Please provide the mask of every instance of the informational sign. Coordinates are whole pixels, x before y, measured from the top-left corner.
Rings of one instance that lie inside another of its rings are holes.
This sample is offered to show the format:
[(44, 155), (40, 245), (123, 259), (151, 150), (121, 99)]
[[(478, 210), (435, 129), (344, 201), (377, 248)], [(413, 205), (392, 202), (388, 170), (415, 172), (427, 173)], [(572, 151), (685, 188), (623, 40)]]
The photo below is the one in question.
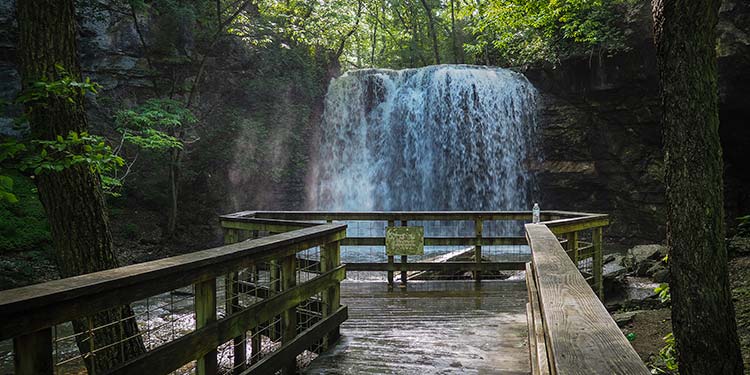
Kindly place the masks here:
[(406, 227), (386, 227), (386, 254), (390, 256), (393, 255), (424, 255), (424, 227)]

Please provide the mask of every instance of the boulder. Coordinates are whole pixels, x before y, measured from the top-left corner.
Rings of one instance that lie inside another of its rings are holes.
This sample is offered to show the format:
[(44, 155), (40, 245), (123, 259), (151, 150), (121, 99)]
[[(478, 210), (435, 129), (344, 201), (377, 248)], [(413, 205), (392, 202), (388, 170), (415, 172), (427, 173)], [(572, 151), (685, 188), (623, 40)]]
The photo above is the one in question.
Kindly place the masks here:
[(650, 272), (653, 268), (659, 265), (658, 261), (650, 259), (645, 259), (638, 263), (635, 267), (635, 275), (639, 277), (648, 277), (651, 275)]
[(626, 254), (621, 261), (621, 265), (634, 275), (640, 277), (650, 277), (660, 269), (656, 266), (664, 266), (662, 260), (667, 251), (665, 246), (653, 244), (655, 245), (642, 245), (636, 246), (628, 250)]
[(638, 311), (629, 311), (627, 312), (616, 313), (612, 315), (613, 320), (617, 323), (617, 325), (621, 328), (631, 323), (636, 315), (637, 315)]
[(603, 278), (615, 278), (626, 275), (627, 270), (625, 267), (615, 262), (610, 262), (603, 265)]
[(669, 272), (666, 268), (662, 268), (656, 272), (651, 276), (652, 280), (657, 283), (668, 283), (669, 281)]
[(621, 289), (619, 293), (607, 295), (605, 290), (606, 300), (605, 305), (609, 311), (614, 311), (622, 309), (635, 310), (644, 310), (657, 308), (662, 305), (657, 296), (654, 290), (658, 285), (645, 278), (629, 277), (624, 277), (624, 284), (620, 285)]
[(603, 263), (606, 264), (612, 263), (619, 265), (622, 265), (622, 261), (624, 257), (624, 255), (620, 254), (609, 254), (604, 257)]
[(667, 269), (666, 264), (662, 262), (657, 262), (651, 267), (646, 271), (646, 276), (654, 278), (653, 277), (654, 275), (659, 272)]
[(662, 258), (667, 254), (666, 246), (661, 245), (657, 244), (651, 244), (647, 245), (639, 245), (632, 248), (628, 250), (626, 256), (632, 259), (637, 263), (643, 260), (648, 259), (654, 259), (654, 260)]

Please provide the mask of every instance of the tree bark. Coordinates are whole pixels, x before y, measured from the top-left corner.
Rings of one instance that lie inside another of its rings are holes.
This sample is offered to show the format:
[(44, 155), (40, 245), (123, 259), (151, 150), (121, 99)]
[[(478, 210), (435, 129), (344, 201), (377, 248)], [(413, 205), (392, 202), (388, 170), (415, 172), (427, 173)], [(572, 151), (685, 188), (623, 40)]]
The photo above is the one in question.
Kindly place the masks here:
[[(46, 172), (36, 177), (38, 192), (49, 221), (58, 267), (62, 276), (67, 277), (118, 267), (113, 249), (109, 223), (99, 177), (86, 166), (80, 164), (57, 172)], [(75, 79), (80, 80), (80, 69), (77, 53), (76, 28), (74, 0), (18, 0), (17, 5), (17, 17), (19, 28), (18, 59), (24, 90), (32, 83), (45, 78), (51, 81), (61, 79), (55, 65), (60, 65)], [(112, 322), (118, 322), (95, 331), (94, 349), (114, 345), (95, 353), (94, 360), (87, 356), (86, 364), (90, 373), (103, 371), (117, 364), (145, 352), (145, 348), (137, 328), (130, 306), (122, 306), (73, 322), (76, 332), (85, 332), (92, 327), (99, 327)], [(71, 132), (82, 132), (88, 129), (83, 96), (77, 95), (70, 98), (51, 97), (42, 103), (26, 103), (26, 111), (34, 139), (54, 140), (58, 135), (65, 137)], [(81, 353), (90, 352), (93, 340), (87, 340), (89, 334), (78, 335), (78, 345)], [(136, 336), (121, 343), (125, 338)]]
[(717, 97), (716, 27), (720, 0), (654, 0), (654, 28), (662, 95), (668, 220), (669, 265), (671, 276), (672, 316), (674, 334), (678, 350), (679, 372), (684, 375), (713, 374), (743, 374), (743, 367), (729, 285), (723, 208), (722, 155), (718, 129), (719, 125)]
[(427, 2), (427, 0), (421, 0), (422, 5), (425, 10), (428, 20), (428, 28), (432, 44), (435, 62), (438, 66), (441, 63), (440, 58), (440, 54), (439, 47), (437, 39), (437, 35), (434, 23), (434, 19), (431, 8)]
[(450, 0), (451, 24), (451, 35), (454, 63), (463, 63), (463, 59), (462, 55), (459, 50), (457, 38), (456, 24), (455, 13), (455, 0)]

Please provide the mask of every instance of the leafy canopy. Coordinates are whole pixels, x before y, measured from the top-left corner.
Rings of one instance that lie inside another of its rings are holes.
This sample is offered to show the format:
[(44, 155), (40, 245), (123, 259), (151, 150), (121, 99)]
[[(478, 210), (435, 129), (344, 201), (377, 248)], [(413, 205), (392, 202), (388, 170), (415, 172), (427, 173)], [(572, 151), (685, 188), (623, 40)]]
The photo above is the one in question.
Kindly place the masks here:
[(193, 113), (180, 102), (170, 99), (150, 99), (143, 104), (135, 108), (118, 111), (114, 117), (118, 132), (122, 134), (125, 141), (144, 149), (160, 151), (183, 148), (183, 143), (176, 137), (171, 135), (177, 129), (195, 123), (197, 120)]
[(544, 61), (556, 63), (568, 56), (588, 52), (592, 52), (596, 49), (607, 51), (627, 50), (627, 43), (621, 22), (625, 7), (634, 5), (634, 0), (489, 0), (471, 4), (462, 10), (462, 16), (469, 20), (468, 28), (476, 40), (466, 44), (465, 48), (471, 55), (480, 55), (488, 46), (495, 49), (506, 63), (513, 65)]

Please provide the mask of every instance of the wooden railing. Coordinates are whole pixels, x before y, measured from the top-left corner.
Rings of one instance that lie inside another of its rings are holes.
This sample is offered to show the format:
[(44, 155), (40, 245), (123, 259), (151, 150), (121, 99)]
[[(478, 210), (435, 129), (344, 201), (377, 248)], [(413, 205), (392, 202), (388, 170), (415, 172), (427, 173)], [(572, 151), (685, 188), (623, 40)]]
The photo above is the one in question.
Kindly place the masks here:
[[(488, 222), (511, 221), (521, 223), (532, 221), (531, 211), (423, 211), (356, 212), (294, 211), (247, 211), (222, 216), (222, 227), (259, 232), (279, 233), (311, 225), (311, 222), (347, 222), (351, 225), (358, 222), (380, 222), (388, 226), (420, 225), (427, 221), (446, 223), (467, 222), (472, 224), (474, 236), (427, 236), (424, 240), (425, 246), (461, 246), (474, 247), (473, 262), (460, 261), (434, 262), (408, 262), (405, 256), (397, 263), (393, 257), (388, 257), (386, 262), (347, 262), (347, 271), (387, 271), (389, 284), (393, 285), (393, 272), (402, 272), (402, 286), (406, 281), (406, 273), (410, 271), (438, 271), (444, 273), (471, 271), (477, 281), (481, 280), (481, 274), (495, 271), (524, 270), (527, 259), (501, 259), (494, 261), (484, 260), (488, 246), (522, 246), (528, 244), (525, 236), (488, 236), (485, 229)], [(587, 280), (602, 298), (603, 295), (602, 276), (602, 229), (609, 224), (608, 215), (560, 211), (542, 211), (541, 219), (559, 238)], [(355, 238), (350, 234), (341, 242), (342, 246), (354, 247), (385, 246), (384, 234)]]
[(564, 247), (565, 251), (587, 281), (598, 295), (600, 299), (604, 299), (603, 290), (603, 228), (609, 225), (609, 215), (559, 211), (546, 211), (542, 224), (546, 225), (559, 240)]
[[(163, 374), (194, 365), (198, 374), (214, 374), (220, 371), (237, 374), (267, 374), (281, 369), (285, 373), (294, 373), (297, 355), (306, 350), (332, 343), (338, 336), (338, 327), (347, 317), (347, 307), (340, 305), (339, 286), (346, 273), (339, 260), (340, 243), (345, 238), (346, 224), (303, 225), (299, 224), (296, 230), (261, 238), (245, 240), (246, 234), (231, 228), (227, 229), (225, 246), (145, 263), (0, 292), (0, 340), (13, 339), (15, 374), (51, 374), (55, 372), (81, 372), (85, 363), (89, 373), (138, 374)], [(118, 308), (133, 303), (133, 316), (121, 316), (97, 327), (92, 316)], [(96, 356), (123, 355), (116, 368), (96, 368)], [(135, 357), (126, 357), (125, 346), (132, 343), (146, 347), (147, 351)], [(125, 324), (137, 323), (141, 331), (131, 338), (124, 335)], [(61, 333), (69, 321), (79, 322), (76, 333)], [(161, 337), (161, 331), (172, 317), (171, 337)], [(181, 304), (188, 305), (187, 312), (176, 312)], [(119, 333), (119, 337), (106, 339), (113, 332)], [(69, 359), (58, 357), (71, 352)], [(64, 349), (65, 340), (71, 341)], [(217, 359), (217, 353), (226, 360)]]
[[(305, 350), (326, 347), (338, 338), (338, 326), (347, 318), (347, 308), (340, 304), (339, 283), (348, 271), (386, 271), (392, 286), (397, 271), (405, 285), (408, 271), (472, 272), (475, 280), (492, 271), (526, 269), (529, 293), (529, 320), (532, 363), (535, 373), (628, 373), (619, 371), (577, 371), (570, 362), (580, 360), (587, 365), (580, 369), (610, 369), (593, 365), (599, 361), (626, 369), (643, 370), (633, 363), (632, 350), (595, 296), (602, 293), (602, 228), (609, 223), (606, 215), (550, 211), (542, 212), (542, 223), (525, 225), (525, 237), (491, 235), (492, 222), (513, 221), (521, 228), (532, 219), (531, 212), (356, 212), (252, 211), (221, 216), (221, 224), (225, 232), (225, 246), (161, 260), (0, 292), (0, 340), (13, 339), (16, 374), (47, 374), (78, 361), (78, 373), (85, 363), (90, 373), (127, 373), (161, 374), (193, 366), (199, 375), (224, 372), (237, 374), (294, 372), (297, 356)], [(408, 262), (404, 256), (398, 264), (392, 256), (381, 262), (341, 262), (341, 246), (356, 250), (374, 246), (383, 251), (385, 226), (422, 225), (429, 222), (462, 227), (461, 235), (427, 235), (425, 246), (466, 246), (473, 255), (472, 261)], [(148, 314), (158, 314), (164, 309), (189, 323), (176, 331), (173, 319), (171, 337), (161, 339)], [(131, 316), (120, 316), (102, 327), (91, 316), (129, 304), (135, 306)], [(116, 340), (102, 340), (103, 333), (136, 321), (141, 330), (136, 338), (121, 334)], [(120, 350), (124, 358), (116, 368), (96, 369), (94, 358)], [(354, 226), (367, 222), (374, 226), (371, 234), (347, 237), (344, 221)], [(497, 246), (517, 246), (521, 250), (515, 259), (507, 260), (489, 250)], [(124, 345), (135, 339), (148, 349), (145, 354), (125, 357)], [(187, 301), (189, 311), (176, 313), (175, 295)], [(59, 328), (71, 321), (79, 322), (75, 333), (61, 333)], [(60, 349), (61, 341), (73, 338), (73, 350)], [(162, 305), (152, 303), (162, 297)]]
[[(520, 230), (524, 221), (530, 221), (533, 215), (528, 211), (433, 211), (345, 212), (301, 211), (248, 211), (222, 216), (222, 227), (257, 232), (279, 233), (311, 225), (310, 222), (346, 222), (349, 226), (349, 235), (341, 242), (341, 246), (360, 248), (377, 246), (384, 247), (385, 243), (384, 232), (386, 226), (424, 225), (426, 222), (439, 223), (449, 226), (461, 221), (469, 232), (473, 232), (473, 236), (441, 236), (425, 234), (424, 242), (425, 246), (434, 246), (473, 247), (472, 261), (418, 262), (408, 262), (407, 257), (403, 256), (398, 261), (392, 256), (387, 256), (387, 261), (379, 262), (346, 262), (347, 271), (385, 271), (390, 285), (394, 283), (394, 272), (401, 272), (401, 285), (406, 286), (408, 271), (438, 271), (444, 274), (454, 274), (460, 272), (471, 272), (475, 281), (480, 281), (483, 274), (499, 271), (523, 270), (527, 259), (502, 259), (490, 262), (486, 259), (488, 246), (525, 246), (527, 242), (524, 236), (487, 236), (485, 230), (487, 222), (516, 221)], [(367, 236), (352, 236), (352, 230), (356, 228), (357, 223), (380, 223), (374, 225), (377, 229), (375, 234)]]
[[(650, 373), (602, 304), (596, 293), (590, 287), (579, 269), (578, 259), (590, 256), (576, 246), (577, 232), (599, 224), (606, 225), (606, 216), (598, 215), (578, 216), (575, 218), (553, 218), (545, 223), (525, 225), (526, 233), (532, 254), (532, 262), (527, 265), (526, 272), (529, 301), (527, 307), (532, 374), (629, 374), (646, 374)], [(595, 248), (601, 244), (601, 231), (595, 226), (591, 245)], [(568, 251), (563, 248), (558, 238), (560, 234), (566, 234)], [(601, 263), (600, 255), (593, 254), (595, 268)], [(601, 286), (601, 280), (600, 274), (594, 277), (594, 284)]]

